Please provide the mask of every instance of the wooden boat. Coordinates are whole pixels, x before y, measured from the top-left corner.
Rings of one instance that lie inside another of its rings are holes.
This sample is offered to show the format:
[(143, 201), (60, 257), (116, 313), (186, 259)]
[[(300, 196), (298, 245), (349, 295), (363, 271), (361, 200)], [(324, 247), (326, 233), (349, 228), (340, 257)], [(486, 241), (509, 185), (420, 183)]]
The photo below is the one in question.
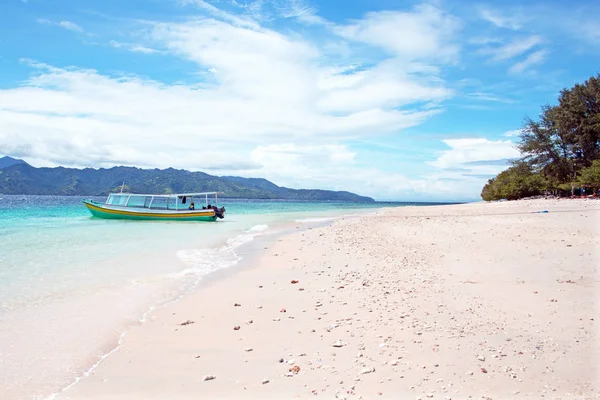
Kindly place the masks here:
[[(83, 199), (85, 205), (94, 217), (109, 219), (154, 220), (204, 221), (215, 221), (219, 218), (224, 218), (225, 207), (217, 208), (218, 192), (189, 193), (160, 195), (124, 193), (110, 193), (104, 203)], [(209, 203), (209, 196), (214, 196), (214, 206)], [(196, 205), (193, 200), (201, 201), (204, 205)]]

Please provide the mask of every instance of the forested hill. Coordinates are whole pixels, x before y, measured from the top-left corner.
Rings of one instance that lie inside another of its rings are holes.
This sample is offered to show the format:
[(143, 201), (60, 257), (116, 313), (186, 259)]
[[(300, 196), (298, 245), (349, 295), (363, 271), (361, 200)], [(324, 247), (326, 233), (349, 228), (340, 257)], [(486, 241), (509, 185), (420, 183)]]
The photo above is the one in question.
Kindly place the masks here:
[(224, 193), (224, 197), (233, 198), (262, 199), (310, 200), (318, 201), (323, 200), (365, 202), (375, 202), (372, 198), (366, 197), (343, 191), (313, 190), (296, 190), (278, 186), (265, 179), (247, 178), (226, 176), (222, 177), (214, 176), (201, 172), (191, 172), (186, 170), (166, 169), (141, 169), (133, 167), (115, 167), (107, 169), (79, 169), (59, 167), (55, 168), (36, 168), (20, 160), (5, 157), (0, 159), (0, 193), (5, 194), (75, 195), (105, 195), (110, 192), (118, 190), (120, 185), (124, 182), (126, 191), (157, 194), (189, 192), (219, 191)]

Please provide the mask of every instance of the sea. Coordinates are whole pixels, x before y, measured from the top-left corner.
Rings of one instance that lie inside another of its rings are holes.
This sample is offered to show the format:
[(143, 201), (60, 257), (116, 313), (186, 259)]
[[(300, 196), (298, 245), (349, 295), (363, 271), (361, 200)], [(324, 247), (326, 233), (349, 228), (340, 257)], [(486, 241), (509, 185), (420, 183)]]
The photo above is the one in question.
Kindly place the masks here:
[(375, 213), (378, 208), (412, 205), (428, 205), (433, 203), (365, 203), (221, 199), (219, 203), (227, 208), (226, 218), (215, 222), (150, 221), (106, 220), (92, 217), (78, 196), (46, 196), (0, 195), (0, 386), (4, 399), (49, 399), (88, 373), (118, 346), (129, 327), (142, 323), (152, 310), (179, 299), (217, 271), (240, 266), (251, 243), (292, 230), (327, 224), (338, 218), (348, 218)]

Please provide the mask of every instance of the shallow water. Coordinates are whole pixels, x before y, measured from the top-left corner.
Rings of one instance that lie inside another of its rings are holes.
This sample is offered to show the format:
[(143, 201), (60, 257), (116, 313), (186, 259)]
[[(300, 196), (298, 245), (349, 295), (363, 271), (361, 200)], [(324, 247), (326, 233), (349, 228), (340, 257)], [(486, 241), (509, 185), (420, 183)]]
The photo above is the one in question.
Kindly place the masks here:
[(207, 274), (236, 264), (241, 258), (236, 249), (260, 236), (271, 233), (289, 223), (302, 224), (324, 223), (338, 216), (369, 212), (384, 206), (400, 206), (408, 203), (358, 204), (354, 203), (235, 200), (221, 200), (227, 209), (226, 219), (215, 222), (147, 221), (107, 220), (92, 218), (79, 197), (43, 196), (5, 196), (0, 197), (0, 379), (9, 398), (41, 398), (65, 386), (115, 346), (120, 335), (127, 326), (138, 322), (147, 310), (173, 300), (192, 288)]

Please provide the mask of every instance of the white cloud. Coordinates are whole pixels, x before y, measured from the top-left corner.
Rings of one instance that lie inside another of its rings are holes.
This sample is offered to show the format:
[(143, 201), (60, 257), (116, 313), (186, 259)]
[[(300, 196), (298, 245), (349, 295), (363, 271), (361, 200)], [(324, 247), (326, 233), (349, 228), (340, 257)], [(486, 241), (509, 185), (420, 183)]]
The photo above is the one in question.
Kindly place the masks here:
[(51, 25), (58, 26), (65, 29), (76, 32), (81, 33), (85, 32), (84, 31), (80, 26), (70, 21), (63, 21), (57, 22), (46, 19), (38, 19), (37, 22), (41, 24)]
[[(398, 133), (402, 129), (417, 125), (442, 110), (442, 102), (455, 94), (441, 78), (437, 65), (455, 57), (454, 35), (460, 25), (455, 19), (430, 6), (422, 6), (405, 13), (375, 13), (344, 25), (326, 24), (346, 40), (342, 41), (347, 62), (330, 62), (331, 45), (294, 32), (283, 33), (262, 27), (254, 20), (227, 13), (201, 0), (186, 0), (214, 17), (190, 19), (184, 22), (154, 23), (143, 44), (109, 41), (111, 47), (148, 53), (160, 52), (192, 61), (206, 80), (190, 85), (170, 85), (132, 75), (113, 77), (75, 67), (59, 68), (31, 61), (27, 62), (35, 71), (30, 80), (21, 86), (0, 91), (0, 153), (24, 157), (35, 165), (108, 166), (121, 164), (145, 167), (173, 167), (266, 178), (286, 186), (346, 190), (389, 198), (408, 198), (439, 184), (441, 193), (451, 196), (451, 187), (442, 181), (429, 182), (357, 164), (357, 151), (349, 148), (344, 141)], [(371, 58), (365, 56), (365, 45), (390, 50), (390, 56)], [(300, 6), (288, 16), (301, 20), (315, 15)], [(375, 32), (411, 36), (398, 39), (376, 39)], [(378, 22), (385, 23), (384, 31), (377, 27)]]
[(320, 146), (285, 144), (260, 146), (252, 152), (252, 159), (263, 167), (255, 171), (249, 171), (246, 175), (260, 177), (269, 176), (273, 181), (297, 188), (320, 188), (330, 190), (344, 190), (371, 196), (380, 199), (406, 199), (411, 200), (420, 199), (423, 191), (429, 191), (433, 188), (439, 189), (428, 194), (428, 199), (441, 199), (447, 195), (456, 196), (456, 187), (449, 191), (440, 190), (439, 185), (443, 182), (433, 181), (426, 182), (422, 179), (410, 179), (399, 172), (383, 172), (373, 167), (358, 165), (355, 160), (356, 153), (350, 150), (344, 145), (330, 145)]
[[(238, 52), (236, 46), (245, 46), (245, 42), (230, 41), (227, 35), (244, 35), (239, 32), (232, 33), (218, 24), (225, 37), (208, 36), (214, 47), (198, 42), (208, 65), (212, 65), (219, 80), (214, 86), (191, 87), (167, 85), (135, 77), (110, 78), (91, 70), (61, 69), (34, 62), (28, 64), (40, 71), (23, 87), (0, 91), (0, 135), (0, 153), (22, 156), (39, 165), (109, 166), (123, 164), (151, 167), (174, 167), (194, 169), (210, 169), (224, 172), (245, 171), (245, 175), (252, 175), (252, 171), (261, 171), (277, 179), (280, 169), (258, 164), (256, 157), (264, 143), (303, 142), (307, 140), (326, 149), (339, 149), (335, 143), (345, 138), (389, 132), (417, 124), (430, 115), (430, 111), (371, 108), (350, 111), (345, 107), (346, 115), (331, 115), (314, 107), (315, 101), (340, 89), (319, 87), (319, 70), (312, 69), (310, 64), (315, 50), (307, 44), (293, 42), (277, 34), (251, 32), (248, 53)], [(336, 160), (351, 159), (350, 153), (338, 153), (327, 160), (316, 158), (312, 167), (316, 172)], [(303, 180), (302, 168), (282, 178), (281, 183)], [(221, 51), (229, 45), (234, 46), (233, 53)], [(290, 75), (302, 81), (287, 83)], [(182, 32), (172, 26), (171, 34)], [(352, 176), (340, 171), (337, 176)], [(272, 68), (285, 69), (282, 74)], [(290, 54), (300, 58), (289, 60)]]
[(518, 150), (514, 147), (514, 143), (510, 140), (504, 140), (493, 141), (483, 138), (465, 138), (461, 139), (448, 139), (442, 141), (451, 148), (442, 152), (441, 154), (431, 165), (435, 166), (442, 169), (457, 168), (463, 168), (470, 163), (479, 162), (480, 165), (484, 165), (486, 161), (494, 161), (515, 158), (519, 156)]
[(62, 21), (58, 23), (58, 25), (68, 30), (74, 31), (77, 32), (83, 32), (83, 30), (81, 27), (74, 23), (69, 21)]
[(109, 45), (115, 48), (121, 48), (125, 45), (123, 43), (115, 41), (116, 40), (111, 40), (110, 42), (109, 40)]
[(370, 12), (362, 19), (354, 21), (352, 23), (333, 26), (333, 32), (347, 39), (379, 47), (404, 60), (431, 59), (452, 60), (456, 58), (459, 49), (454, 40), (460, 27), (459, 21), (454, 17), (431, 5), (420, 5), (410, 12), (390, 11)]
[(516, 39), (505, 45), (493, 48), (488, 48), (481, 50), (485, 54), (493, 54), (493, 60), (498, 61), (510, 59), (521, 55), (525, 53), (542, 42), (542, 38), (536, 34), (531, 36)]
[(239, 16), (231, 14), (216, 7), (210, 4), (203, 0), (179, 0), (181, 4), (186, 5), (194, 5), (199, 8), (208, 13), (214, 17), (222, 20), (232, 24), (239, 27), (243, 27), (253, 29), (260, 29), (260, 25), (252, 19)]
[(327, 94), (316, 104), (324, 110), (334, 112), (340, 111), (345, 112), (352, 110), (357, 111), (364, 108), (385, 107), (396, 107), (421, 101), (441, 101), (452, 96), (453, 92), (444, 86), (441, 82), (433, 81), (414, 75), (409, 74), (402, 63), (395, 59), (383, 62), (371, 69), (350, 74), (345, 71), (328, 73), (322, 76), (319, 83), (320, 87), (329, 89)]
[(581, 37), (585, 39), (590, 43), (596, 45), (600, 44), (600, 27), (597, 21), (598, 15), (594, 16), (592, 14), (591, 18), (586, 18), (586, 20), (577, 19), (572, 30), (576, 35)]
[(468, 43), (475, 45), (482, 45), (493, 44), (502, 43), (502, 39), (498, 37), (488, 37), (478, 36), (476, 37), (472, 37), (468, 39)]
[(519, 17), (515, 16), (510, 17), (499, 15), (501, 14), (497, 12), (489, 9), (480, 9), (480, 16), (485, 20), (500, 28), (505, 28), (514, 30), (518, 30), (522, 28), (523, 23), (523, 19)]
[(158, 53), (158, 50), (143, 46), (137, 45), (135, 45), (130, 48), (130, 51), (135, 52), (147, 54), (151, 54)]
[(514, 101), (494, 94), (493, 93), (479, 92), (470, 92), (472, 93), (467, 93), (466, 96), (471, 99), (483, 101), (495, 102), (506, 103), (514, 103)]
[(509, 70), (509, 72), (514, 73), (522, 73), (529, 68), (534, 65), (542, 63), (546, 59), (548, 52), (545, 50), (538, 50), (528, 55), (526, 59), (513, 65)]
[(120, 49), (126, 49), (129, 51), (138, 53), (149, 54), (155, 54), (160, 52), (160, 51), (152, 48), (141, 45), (126, 43), (118, 42), (114, 40), (108, 42), (109, 46)]
[(441, 152), (438, 158), (429, 164), (437, 168), (435, 171), (423, 176), (435, 184), (430, 187), (441, 193), (445, 194), (447, 198), (462, 192), (467, 198), (473, 199), (477, 197), (486, 181), (508, 167), (508, 161), (518, 157), (519, 153), (511, 140), (502, 140), (494, 141), (483, 138), (465, 138), (461, 139), (448, 139), (442, 141), (450, 148)]
[(316, 9), (302, 0), (285, 0), (281, 1), (275, 2), (274, 1), (275, 7), (279, 14), (284, 18), (304, 18), (308, 17), (315, 16)]
[(287, 144), (259, 145), (251, 152), (251, 159), (261, 167), (254, 175), (266, 174), (280, 181), (289, 181), (289, 177), (295, 180), (291, 182), (296, 187), (308, 188), (312, 186), (335, 185), (330, 187), (339, 188), (340, 183), (330, 178), (338, 172), (347, 173), (347, 166), (352, 166), (356, 153), (352, 152), (344, 145), (301, 145), (289, 143)]
[(522, 133), (522, 129), (515, 129), (517, 130), (512, 130), (506, 131), (503, 135), (503, 136), (508, 137), (516, 137), (518, 136)]

